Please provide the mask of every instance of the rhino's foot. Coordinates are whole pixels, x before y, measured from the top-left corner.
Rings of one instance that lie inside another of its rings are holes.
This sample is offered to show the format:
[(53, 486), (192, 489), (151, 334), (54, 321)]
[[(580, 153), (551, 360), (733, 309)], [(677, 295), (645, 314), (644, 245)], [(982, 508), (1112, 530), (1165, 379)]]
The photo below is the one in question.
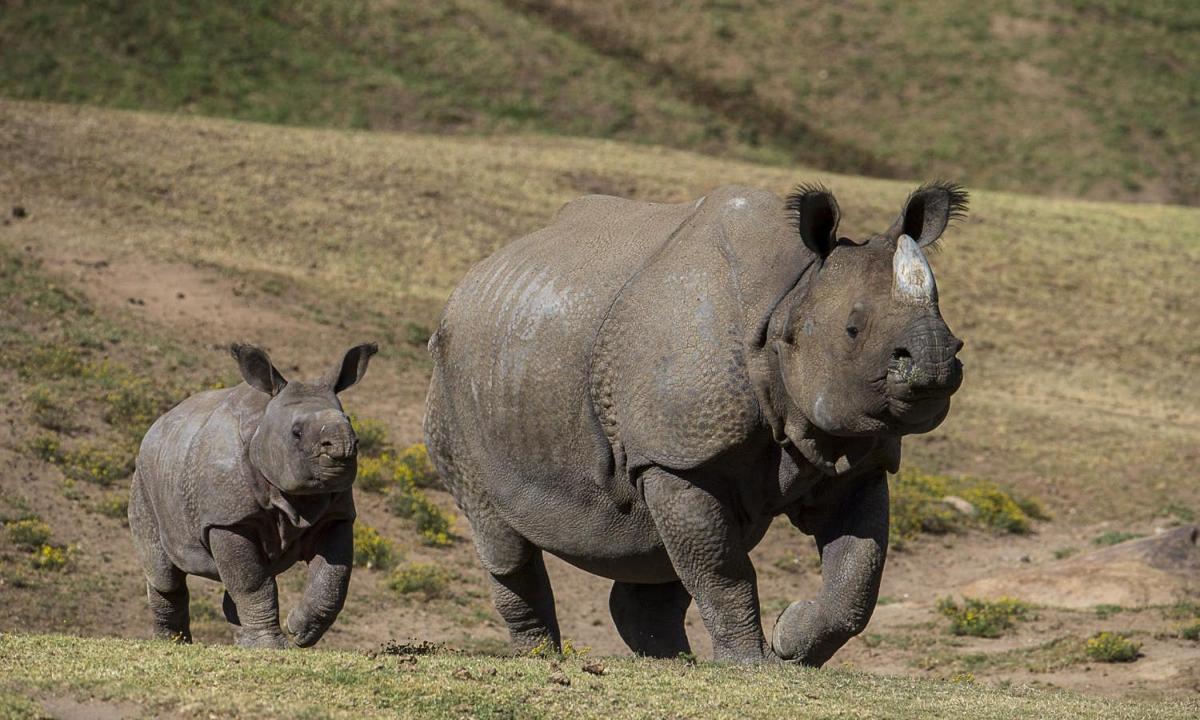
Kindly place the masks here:
[(291, 647), (291, 643), (278, 627), (273, 628), (251, 629), (243, 627), (235, 627), (234, 634), (235, 644), (240, 647), (249, 648), (286, 649)]
[(813, 667), (820, 667), (853, 636), (861, 631), (861, 627), (849, 622), (830, 623), (819, 603), (812, 601), (792, 602), (781, 614), (776, 623), (771, 644), (776, 654), (785, 662)]
[(311, 617), (298, 609), (293, 609), (289, 614), (286, 620), (286, 628), (296, 646), (304, 648), (313, 646), (317, 643), (332, 624), (332, 619), (327, 621)]

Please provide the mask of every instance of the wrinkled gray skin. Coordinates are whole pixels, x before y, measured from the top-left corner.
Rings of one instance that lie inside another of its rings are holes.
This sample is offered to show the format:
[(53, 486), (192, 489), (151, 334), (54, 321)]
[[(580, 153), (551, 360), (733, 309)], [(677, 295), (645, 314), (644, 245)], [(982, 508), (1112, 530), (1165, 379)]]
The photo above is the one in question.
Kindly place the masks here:
[[(430, 346), (435, 362), (424, 429), (432, 459), (471, 524), (479, 557), (491, 579), (495, 603), (518, 648), (560, 639), (542, 550), (614, 582), (609, 602), (621, 638), (638, 654), (669, 657), (689, 649), (684, 629), (685, 610), (694, 598), (719, 659), (752, 662), (775, 658), (818, 666), (867, 624), (875, 605), (887, 547), (889, 514), (886, 472), (898, 467), (901, 435), (929, 431), (942, 421), (961, 379), (960, 344), (940, 317), (933, 278), (922, 252), (966, 206), (966, 195), (956, 185), (930, 184), (912, 194), (893, 227), (860, 243), (836, 237), (839, 211), (832, 195), (818, 187), (802, 188), (787, 199), (746, 187), (724, 187), (691, 204), (649, 204), (602, 196), (586, 196), (563, 207), (551, 225), (505, 247), (474, 268), (452, 294)], [(817, 540), (824, 584), (817, 599), (792, 603), (782, 614), (769, 644), (762, 631), (755, 575), (748, 554), (780, 513)]]
[[(191, 642), (187, 574), (222, 581), (226, 590), (222, 608), (240, 646), (281, 648), (314, 645), (333, 623), (344, 604), (351, 573), (355, 511), (351, 488), (356, 475), (357, 440), (336, 394), (360, 381), (377, 346), (367, 343), (350, 349), (339, 364), (314, 383), (285, 380), (261, 349), (241, 344), (231, 347), (245, 382), (233, 388), (203, 392), (192, 396), (158, 419), (144, 437), (137, 459), (128, 512), (134, 542), (147, 579), (147, 591), (156, 636)], [(290, 640), (281, 630), (275, 577), (303, 558), (308, 565), (308, 580), (302, 600), (286, 619)]]

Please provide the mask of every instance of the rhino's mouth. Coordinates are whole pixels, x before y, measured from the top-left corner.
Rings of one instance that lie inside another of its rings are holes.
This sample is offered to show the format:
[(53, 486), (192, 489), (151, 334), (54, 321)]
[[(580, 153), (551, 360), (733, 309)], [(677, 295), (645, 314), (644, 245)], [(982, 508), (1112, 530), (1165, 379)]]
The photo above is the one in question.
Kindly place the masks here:
[(313, 479), (322, 485), (328, 491), (336, 491), (350, 486), (354, 481), (357, 471), (356, 455), (342, 456), (333, 455), (326, 452), (321, 452), (311, 459), (309, 465)]

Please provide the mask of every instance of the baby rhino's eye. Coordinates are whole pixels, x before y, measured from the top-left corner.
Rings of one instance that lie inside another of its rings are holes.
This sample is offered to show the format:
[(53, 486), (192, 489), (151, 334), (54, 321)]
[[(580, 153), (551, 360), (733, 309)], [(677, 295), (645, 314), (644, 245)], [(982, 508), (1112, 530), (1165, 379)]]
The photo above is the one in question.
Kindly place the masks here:
[(291, 431), (294, 438), (299, 439), (302, 435), (302, 427), (300, 423), (294, 423)]

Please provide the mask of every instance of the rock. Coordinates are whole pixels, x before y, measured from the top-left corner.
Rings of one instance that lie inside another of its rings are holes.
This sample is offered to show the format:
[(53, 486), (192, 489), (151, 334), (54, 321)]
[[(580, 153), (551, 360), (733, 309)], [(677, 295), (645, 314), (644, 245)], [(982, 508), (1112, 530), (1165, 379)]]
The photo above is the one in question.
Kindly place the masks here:
[(968, 501), (958, 496), (948, 495), (941, 499), (942, 502), (961, 514), (968, 517), (975, 517), (978, 513), (977, 508)]
[(1193, 597), (1200, 592), (1200, 526), (1192, 525), (1174, 529), (1153, 537), (1131, 540), (1085, 554), (971, 582), (959, 590), (963, 595), (984, 598), (1011, 597), (1035, 604), (1069, 608), (1087, 608), (1103, 604), (1136, 607), (1171, 604)]

